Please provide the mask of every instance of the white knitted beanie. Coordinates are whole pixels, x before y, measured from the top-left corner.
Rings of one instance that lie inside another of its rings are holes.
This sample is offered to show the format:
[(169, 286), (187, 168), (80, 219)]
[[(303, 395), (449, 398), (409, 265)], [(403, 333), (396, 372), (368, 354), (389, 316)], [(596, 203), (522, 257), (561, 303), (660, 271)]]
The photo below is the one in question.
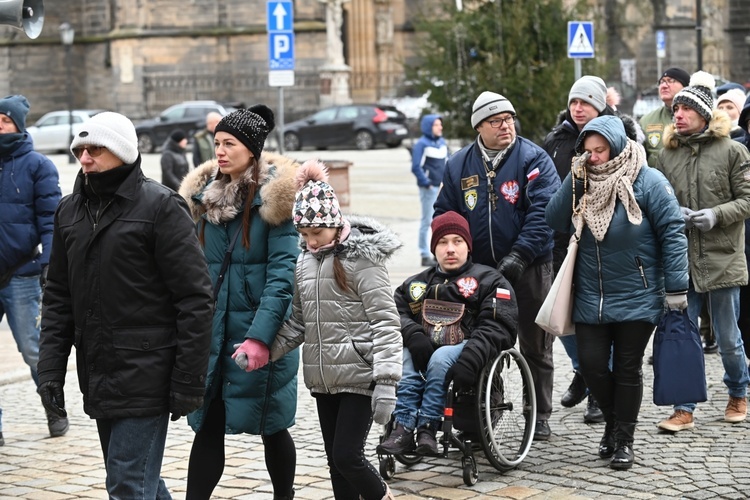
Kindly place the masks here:
[(102, 112), (85, 121), (79, 131), (75, 136), (70, 147), (71, 151), (79, 145), (92, 145), (105, 147), (126, 164), (133, 164), (137, 159), (139, 154), (137, 137), (134, 125), (128, 118), (121, 114), (113, 112)]
[(516, 116), (515, 109), (508, 99), (501, 95), (493, 92), (484, 91), (475, 101), (472, 107), (471, 124), (474, 129), (484, 120), (494, 115), (506, 112)]

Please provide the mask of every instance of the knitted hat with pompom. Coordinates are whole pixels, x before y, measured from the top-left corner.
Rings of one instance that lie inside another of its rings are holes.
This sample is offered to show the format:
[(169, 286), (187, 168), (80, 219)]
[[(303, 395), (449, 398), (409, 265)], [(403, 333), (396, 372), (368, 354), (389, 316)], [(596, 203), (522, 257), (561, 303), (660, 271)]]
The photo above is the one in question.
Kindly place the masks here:
[(673, 112), (677, 105), (681, 104), (694, 110), (704, 118), (707, 123), (711, 121), (713, 109), (713, 98), (712, 91), (715, 87), (715, 78), (710, 74), (703, 71), (698, 71), (691, 76), (689, 86), (684, 88), (674, 96), (672, 103)]
[(334, 190), (328, 182), (328, 174), (324, 164), (316, 160), (309, 160), (301, 165), (296, 176), (297, 191), (293, 211), (293, 222), (296, 228), (308, 227), (337, 228), (344, 226), (344, 219)]

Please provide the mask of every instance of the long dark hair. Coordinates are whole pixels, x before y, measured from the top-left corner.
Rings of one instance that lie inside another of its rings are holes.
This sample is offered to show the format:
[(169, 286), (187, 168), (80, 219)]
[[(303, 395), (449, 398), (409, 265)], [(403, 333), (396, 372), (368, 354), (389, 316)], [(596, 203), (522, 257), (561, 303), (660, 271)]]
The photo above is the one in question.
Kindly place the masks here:
[(338, 228), (334, 241), (333, 260), (333, 269), (335, 282), (342, 291), (346, 292), (351, 291), (347, 281), (347, 275), (339, 257), (339, 253), (344, 249), (340, 244), (340, 240), (342, 229)]

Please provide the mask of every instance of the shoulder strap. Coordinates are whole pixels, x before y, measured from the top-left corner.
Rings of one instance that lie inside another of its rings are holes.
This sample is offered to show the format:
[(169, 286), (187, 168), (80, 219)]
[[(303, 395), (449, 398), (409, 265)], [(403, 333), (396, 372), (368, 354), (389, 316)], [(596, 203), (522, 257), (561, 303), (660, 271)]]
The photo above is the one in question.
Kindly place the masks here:
[(217, 300), (219, 291), (223, 282), (225, 274), (229, 266), (233, 249), (237, 240), (238, 236), (242, 230), (243, 225), (241, 220), (239, 226), (235, 232), (225, 253), (221, 268), (216, 282), (214, 286), (214, 301)]

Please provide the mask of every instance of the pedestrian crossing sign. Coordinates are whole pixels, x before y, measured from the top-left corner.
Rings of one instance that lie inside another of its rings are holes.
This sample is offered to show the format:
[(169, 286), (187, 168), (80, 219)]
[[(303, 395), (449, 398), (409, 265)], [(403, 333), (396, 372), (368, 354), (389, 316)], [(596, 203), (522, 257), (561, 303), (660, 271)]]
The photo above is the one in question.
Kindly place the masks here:
[(568, 58), (594, 58), (594, 33), (593, 22), (568, 21)]

